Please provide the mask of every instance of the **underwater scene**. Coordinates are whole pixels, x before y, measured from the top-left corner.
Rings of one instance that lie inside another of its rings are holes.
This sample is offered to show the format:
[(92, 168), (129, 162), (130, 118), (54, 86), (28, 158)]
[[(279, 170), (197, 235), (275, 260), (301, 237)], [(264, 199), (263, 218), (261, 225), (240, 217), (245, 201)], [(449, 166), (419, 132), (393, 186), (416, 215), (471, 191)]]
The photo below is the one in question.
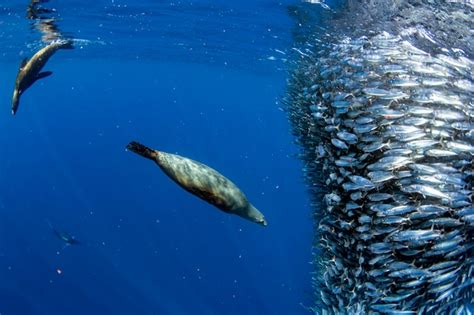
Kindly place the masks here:
[(0, 315), (153, 314), (187, 315), (412, 314), (474, 315), (474, 2), (467, 0), (255, 0), (251, 1), (197, 0), (156, 1), (108, 0), (85, 1), (33, 0), (3, 0), (0, 4), (0, 105), (0, 257)]

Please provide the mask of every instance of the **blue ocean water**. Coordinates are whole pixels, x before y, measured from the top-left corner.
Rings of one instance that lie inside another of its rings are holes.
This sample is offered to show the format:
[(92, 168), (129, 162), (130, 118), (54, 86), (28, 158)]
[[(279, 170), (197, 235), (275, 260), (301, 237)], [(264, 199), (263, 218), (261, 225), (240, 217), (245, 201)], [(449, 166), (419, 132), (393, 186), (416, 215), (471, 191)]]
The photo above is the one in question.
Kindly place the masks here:
[[(25, 16), (28, 1), (8, 0), (0, 4), (1, 81), (0, 143), (0, 315), (59, 314), (302, 314), (307, 312), (300, 304), (311, 304), (310, 272), (312, 229), (308, 200), (287, 119), (280, 102), (285, 91), (286, 75), (285, 54), (291, 46), (293, 21), (287, 13), (287, 6), (296, 1), (130, 1), (50, 1), (41, 5), (55, 10), (56, 23), (62, 34), (75, 40), (75, 49), (58, 51), (45, 66), (53, 75), (37, 82), (23, 94), (17, 116), (10, 115), (11, 96), (20, 61), (42, 47), (41, 35)], [(266, 228), (219, 211), (179, 188), (152, 163), (125, 150), (125, 145), (134, 139), (154, 148), (196, 159), (220, 171), (241, 187), (252, 203), (264, 213), (269, 223)], [(74, 235), (82, 244), (67, 247), (53, 233), (50, 224), (57, 229)]]

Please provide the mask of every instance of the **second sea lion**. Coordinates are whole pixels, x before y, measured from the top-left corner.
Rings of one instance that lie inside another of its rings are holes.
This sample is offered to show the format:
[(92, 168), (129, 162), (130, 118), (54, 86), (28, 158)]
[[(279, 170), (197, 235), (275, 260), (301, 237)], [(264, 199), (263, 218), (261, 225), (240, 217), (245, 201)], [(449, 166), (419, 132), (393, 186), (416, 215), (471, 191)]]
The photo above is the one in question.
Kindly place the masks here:
[(76, 245), (81, 244), (75, 237), (67, 232), (56, 229), (48, 219), (47, 222), (48, 224), (55, 236), (65, 243), (65, 246)]
[(72, 41), (68, 40), (56, 40), (41, 49), (33, 55), (31, 59), (27, 60), (26, 58), (22, 61), (16, 78), (15, 87), (12, 99), (12, 114), (15, 115), (18, 109), (20, 97), (22, 94), (38, 80), (47, 77), (53, 73), (49, 71), (40, 72), (51, 56), (59, 49), (73, 49)]
[(255, 208), (237, 186), (217, 171), (199, 162), (177, 155), (151, 149), (137, 142), (131, 142), (127, 147), (127, 149), (149, 159), (154, 161), (169, 177), (184, 189), (229, 214), (235, 214), (253, 222), (266, 226), (267, 223), (262, 213)]

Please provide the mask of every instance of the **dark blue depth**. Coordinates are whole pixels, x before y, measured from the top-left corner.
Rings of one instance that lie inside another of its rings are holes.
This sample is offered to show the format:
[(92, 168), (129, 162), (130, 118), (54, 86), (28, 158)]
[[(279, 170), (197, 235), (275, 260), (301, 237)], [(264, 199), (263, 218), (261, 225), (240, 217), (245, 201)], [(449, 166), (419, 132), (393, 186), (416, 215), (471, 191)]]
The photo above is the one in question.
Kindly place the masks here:
[[(54, 74), (38, 82), (23, 95), (17, 117), (10, 116), (10, 99), (22, 49), (28, 57), (39, 47), (38, 34), (31, 33), (23, 16), (24, 0), (2, 5), (0, 19), (8, 25), (0, 36), (5, 48), (0, 76), (0, 101), (0, 311), (1, 315), (59, 314), (306, 314), (300, 303), (310, 304), (311, 219), (304, 185), (286, 117), (279, 102), (285, 91), (286, 74), (282, 60), (271, 61), (267, 57), (279, 54), (272, 49), (288, 50), (292, 24), (283, 3), (269, 10), (270, 1), (235, 5), (231, 21), (237, 31), (255, 24), (249, 31), (216, 34), (215, 24), (226, 28), (226, 17), (214, 12), (233, 6), (219, 2), (202, 2), (195, 11), (189, 9), (190, 3), (176, 3), (187, 8), (184, 14), (167, 2), (149, 3), (167, 8), (166, 22), (187, 17), (208, 16), (197, 33), (183, 41), (180, 37), (190, 26), (184, 27), (176, 37), (170, 32), (161, 33), (156, 17), (147, 15), (155, 33), (145, 34), (130, 32), (120, 18), (100, 14), (103, 7), (95, 3), (92, 14), (81, 20), (88, 8), (79, 0), (60, 8), (51, 0), (50, 6), (63, 11), (61, 29), (75, 37), (94, 41), (100, 38), (105, 44), (91, 43), (70, 51), (59, 51), (44, 68)], [(223, 213), (182, 190), (150, 162), (124, 150), (130, 140), (136, 140), (157, 149), (182, 155), (205, 163), (224, 174), (241, 187), (253, 204), (264, 213), (270, 225), (266, 228)], [(48, 222), (80, 239), (81, 245), (66, 247), (52, 232)], [(212, 38), (217, 44), (209, 51), (202, 47), (200, 39)], [(266, 34), (271, 27), (283, 30), (276, 38)], [(113, 35), (103, 28), (92, 31), (100, 24), (115, 27)], [(177, 42), (201, 49), (185, 51)], [(123, 21), (133, 20), (122, 7), (114, 9), (128, 16)], [(167, 47), (161, 56), (159, 47)], [(239, 17), (238, 12), (250, 13)]]

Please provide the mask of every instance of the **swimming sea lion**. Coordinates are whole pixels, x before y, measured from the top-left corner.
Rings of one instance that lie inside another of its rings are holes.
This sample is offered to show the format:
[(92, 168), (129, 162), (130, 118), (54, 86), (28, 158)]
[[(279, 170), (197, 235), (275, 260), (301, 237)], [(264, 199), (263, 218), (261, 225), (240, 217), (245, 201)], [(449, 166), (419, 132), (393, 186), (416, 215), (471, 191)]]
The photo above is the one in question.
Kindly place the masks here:
[(201, 163), (181, 156), (151, 149), (137, 142), (131, 142), (127, 147), (127, 149), (149, 159), (153, 160), (169, 177), (184, 189), (218, 208), (226, 213), (235, 214), (253, 222), (266, 226), (267, 223), (262, 213), (257, 210), (247, 199), (246, 197), (236, 185), (215, 170)]
[(66, 232), (59, 231), (55, 229), (53, 229), (53, 233), (60, 239), (68, 245), (77, 245), (81, 243), (73, 236)]
[(73, 245), (77, 245), (81, 243), (72, 235), (66, 232), (57, 230), (48, 219), (47, 222), (52, 231), (56, 237), (57, 237), (64, 242), (66, 246)]
[(40, 72), (51, 56), (59, 49), (73, 49), (72, 42), (68, 40), (58, 40), (52, 42), (35, 53), (30, 60), (24, 59), (21, 64), (17, 76), (12, 101), (12, 114), (15, 115), (19, 105), (20, 96), (35, 82), (52, 74), (51, 71)]

